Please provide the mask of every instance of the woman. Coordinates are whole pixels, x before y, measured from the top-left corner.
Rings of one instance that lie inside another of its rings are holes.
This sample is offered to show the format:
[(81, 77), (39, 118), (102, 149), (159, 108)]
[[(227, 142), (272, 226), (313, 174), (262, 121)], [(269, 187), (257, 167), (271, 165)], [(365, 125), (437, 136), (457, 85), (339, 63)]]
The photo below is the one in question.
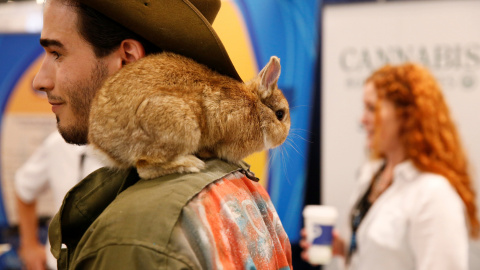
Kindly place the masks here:
[[(432, 270), (459, 270), (468, 269), (468, 236), (475, 238), (479, 236), (479, 221), (476, 215), (475, 195), (468, 169), (468, 162), (463, 150), (454, 124), (438, 84), (427, 70), (415, 64), (409, 63), (399, 66), (386, 66), (373, 73), (366, 81), (364, 89), (364, 103), (365, 107), (362, 123), (367, 133), (367, 140), (372, 159), (362, 169), (350, 209), (348, 229), (345, 235), (334, 234), (334, 255), (345, 256), (347, 268), (358, 270)], [(300, 245), (305, 249), (309, 248), (304, 238)], [(305, 250), (301, 257), (308, 259)]]

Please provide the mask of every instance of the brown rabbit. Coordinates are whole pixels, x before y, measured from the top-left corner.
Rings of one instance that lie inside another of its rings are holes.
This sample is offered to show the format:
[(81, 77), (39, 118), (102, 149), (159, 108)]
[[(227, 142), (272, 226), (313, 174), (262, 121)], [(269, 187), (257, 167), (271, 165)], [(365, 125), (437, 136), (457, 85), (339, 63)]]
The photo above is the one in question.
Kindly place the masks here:
[(112, 167), (121, 168), (135, 166), (142, 178), (148, 179), (175, 172), (197, 172), (204, 168), (204, 162), (197, 157), (218, 157), (231, 162), (237, 162), (255, 152), (278, 146), (284, 142), (288, 134), (290, 126), (290, 119), (288, 102), (277, 87), (277, 83), (280, 73), (280, 63), (278, 58), (273, 56), (257, 77), (246, 83), (239, 82), (229, 77), (221, 75), (188, 58), (171, 53), (161, 53), (146, 57), (126, 66), (106, 81), (93, 100), (91, 108), (88, 139), (93, 148), (106, 156)]

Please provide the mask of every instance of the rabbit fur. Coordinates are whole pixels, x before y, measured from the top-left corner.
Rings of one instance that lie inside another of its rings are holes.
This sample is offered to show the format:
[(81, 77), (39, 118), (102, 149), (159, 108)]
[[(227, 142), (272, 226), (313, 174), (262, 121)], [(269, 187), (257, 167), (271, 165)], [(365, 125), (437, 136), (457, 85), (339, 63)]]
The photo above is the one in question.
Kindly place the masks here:
[(145, 57), (124, 67), (108, 79), (97, 92), (92, 102), (89, 123), (88, 141), (95, 151), (100, 154), (110, 167), (121, 168), (136, 167), (141, 178), (149, 179), (172, 173), (198, 172), (206, 165), (200, 158), (216, 157), (235, 163), (253, 153), (278, 146), (284, 142), (290, 129), (289, 104), (276, 84), (280, 75), (280, 63), (278, 57), (272, 56), (269, 62), (254, 79), (246, 83), (241, 82), (213, 71), (191, 59), (176, 54), (164, 52)]

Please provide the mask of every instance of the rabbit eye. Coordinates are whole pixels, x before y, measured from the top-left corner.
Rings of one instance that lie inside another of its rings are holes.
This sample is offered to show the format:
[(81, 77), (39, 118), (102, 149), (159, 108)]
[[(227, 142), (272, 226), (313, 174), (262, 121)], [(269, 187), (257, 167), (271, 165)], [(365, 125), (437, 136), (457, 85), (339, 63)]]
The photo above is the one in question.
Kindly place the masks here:
[(284, 117), (285, 113), (283, 110), (279, 110), (275, 112), (277, 118), (280, 122)]

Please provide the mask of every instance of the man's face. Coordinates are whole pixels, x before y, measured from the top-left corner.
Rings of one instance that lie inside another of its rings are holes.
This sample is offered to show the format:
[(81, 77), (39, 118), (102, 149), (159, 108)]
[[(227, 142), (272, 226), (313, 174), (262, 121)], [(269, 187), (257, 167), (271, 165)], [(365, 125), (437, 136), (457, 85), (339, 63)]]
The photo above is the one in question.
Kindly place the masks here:
[(49, 101), (56, 116), (58, 129), (67, 142), (78, 144), (87, 144), (88, 120), (91, 102), (98, 88), (109, 74), (108, 59), (98, 59), (95, 55), (92, 47), (82, 38), (77, 30), (77, 15), (74, 8), (63, 4), (55, 0), (50, 0), (45, 4), (44, 13), (44, 24), (40, 41), (46, 52), (42, 65), (33, 83), (34, 88), (46, 92)]

